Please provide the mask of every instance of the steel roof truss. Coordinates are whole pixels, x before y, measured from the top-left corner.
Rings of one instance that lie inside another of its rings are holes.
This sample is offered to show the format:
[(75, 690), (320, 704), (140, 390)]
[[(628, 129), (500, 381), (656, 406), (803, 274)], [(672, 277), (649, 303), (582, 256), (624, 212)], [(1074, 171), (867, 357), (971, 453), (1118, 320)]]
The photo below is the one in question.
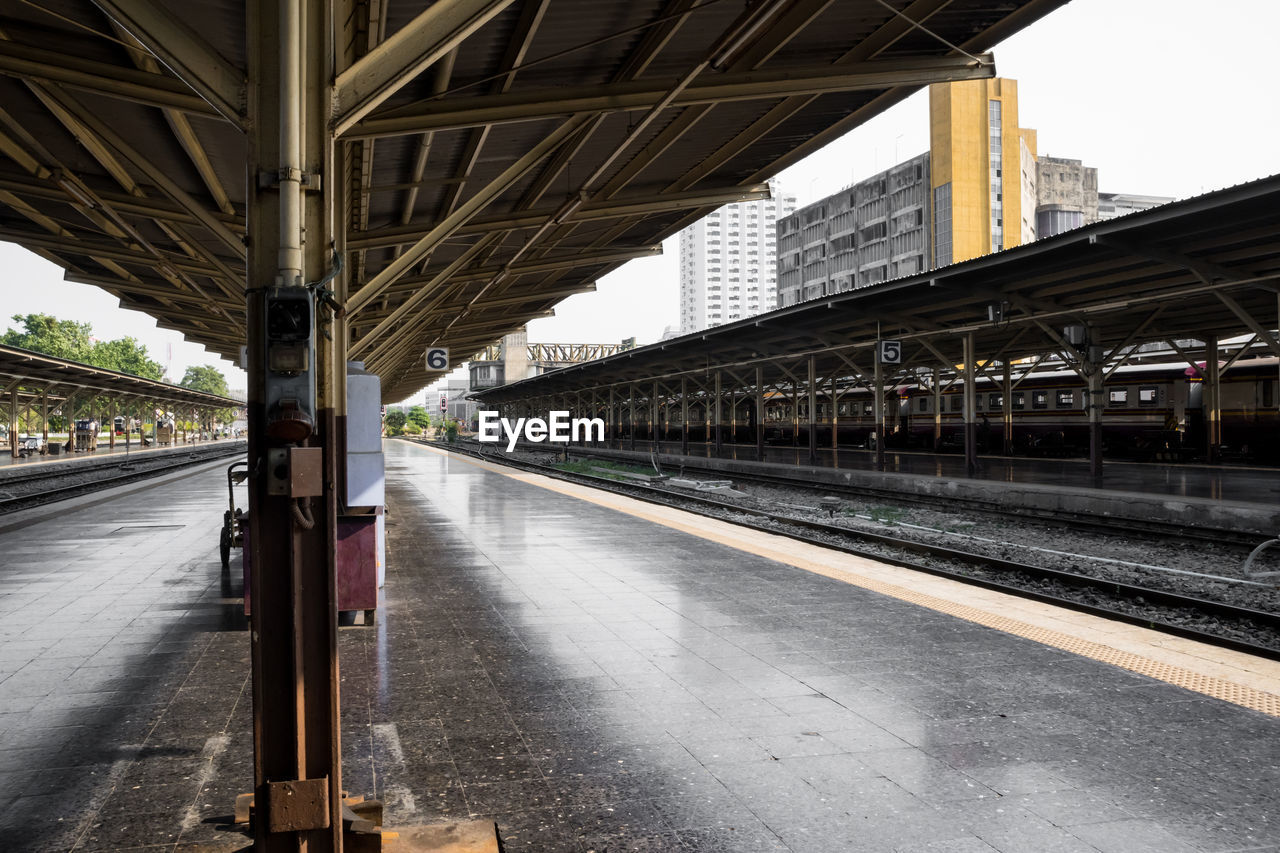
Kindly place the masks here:
[(247, 103), (246, 73), (228, 62), (197, 33), (160, 5), (150, 0), (91, 0), (112, 20), (131, 34), (168, 68), (202, 97), (219, 113), (243, 129), (245, 125), (244, 111)]
[(408, 24), (375, 47), (337, 76), (334, 86), (335, 108), (334, 130), (339, 136), (423, 71), (453, 50), (469, 36), (510, 5), (513, 0), (437, 0)]

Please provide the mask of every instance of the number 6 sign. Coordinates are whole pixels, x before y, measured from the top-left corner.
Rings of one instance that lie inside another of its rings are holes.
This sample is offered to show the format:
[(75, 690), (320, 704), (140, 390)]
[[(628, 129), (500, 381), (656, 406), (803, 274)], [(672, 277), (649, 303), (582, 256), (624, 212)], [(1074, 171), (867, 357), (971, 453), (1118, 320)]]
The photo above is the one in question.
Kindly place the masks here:
[(448, 348), (440, 347), (427, 348), (425, 359), (427, 368), (433, 370), (446, 370), (449, 365), (449, 352)]

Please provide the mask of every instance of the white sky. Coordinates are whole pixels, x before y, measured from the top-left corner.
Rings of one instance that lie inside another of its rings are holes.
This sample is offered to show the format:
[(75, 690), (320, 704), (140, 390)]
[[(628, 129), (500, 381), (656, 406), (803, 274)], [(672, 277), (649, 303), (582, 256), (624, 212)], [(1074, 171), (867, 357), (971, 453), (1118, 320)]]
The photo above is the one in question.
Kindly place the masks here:
[[(1077, 159), (1098, 168), (1100, 191), (1187, 197), (1280, 172), (1280, 98), (1276, 94), (1275, 37), (1280, 31), (1280, 0), (1075, 0), (993, 49), (999, 75), (1019, 80), (1019, 125), (1038, 130), (1038, 154)], [(175, 333), (158, 330), (150, 317), (118, 308), (117, 300), (96, 288), (61, 282), (61, 270), (11, 244), (0, 243), (0, 326), (13, 314), (50, 313), (60, 318), (92, 323), (97, 338), (137, 337), (177, 381), (190, 364), (214, 364), (224, 371), (232, 388), (245, 388), (242, 371)], [(612, 343), (634, 335), (642, 345), (659, 339), (665, 327), (678, 325), (678, 279), (674, 238), (663, 257), (632, 262), (599, 282), (597, 293), (576, 295), (557, 306), (556, 317), (530, 323), (531, 342)], [(806, 204), (928, 149), (927, 93), (921, 92), (780, 175), (782, 190)]]

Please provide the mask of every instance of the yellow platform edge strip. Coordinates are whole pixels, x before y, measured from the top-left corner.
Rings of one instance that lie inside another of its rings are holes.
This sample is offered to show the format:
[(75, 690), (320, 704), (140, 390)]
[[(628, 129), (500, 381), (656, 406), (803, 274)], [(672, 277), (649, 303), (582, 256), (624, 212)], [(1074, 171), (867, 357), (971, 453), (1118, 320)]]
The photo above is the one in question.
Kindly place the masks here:
[[(427, 447), (453, 461), (464, 462), (516, 480), (627, 514), (855, 586), (883, 595), (1084, 657), (1105, 663), (1198, 693), (1275, 717), (1280, 717), (1280, 695), (1077, 637), (1020, 620), (1004, 617), (982, 609), (835, 568), (800, 560), (771, 548), (767, 554), (745, 543), (713, 534), (711, 526), (731, 523), (683, 513), (675, 508), (661, 507), (610, 493)], [(681, 523), (653, 510), (659, 508), (683, 514), (696, 523)], [(787, 542), (791, 540), (765, 533), (769, 537)], [(607, 500), (596, 495), (609, 495)]]

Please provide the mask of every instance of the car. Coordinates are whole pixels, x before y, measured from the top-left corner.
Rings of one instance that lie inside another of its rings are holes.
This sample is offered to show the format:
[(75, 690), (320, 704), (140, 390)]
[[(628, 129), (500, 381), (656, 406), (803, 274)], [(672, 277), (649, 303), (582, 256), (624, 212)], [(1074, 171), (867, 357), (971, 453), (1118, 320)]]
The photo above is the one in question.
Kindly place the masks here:
[(34, 436), (21, 436), (18, 440), (18, 450), (21, 457), (45, 453), (45, 443), (43, 437), (38, 435)]

